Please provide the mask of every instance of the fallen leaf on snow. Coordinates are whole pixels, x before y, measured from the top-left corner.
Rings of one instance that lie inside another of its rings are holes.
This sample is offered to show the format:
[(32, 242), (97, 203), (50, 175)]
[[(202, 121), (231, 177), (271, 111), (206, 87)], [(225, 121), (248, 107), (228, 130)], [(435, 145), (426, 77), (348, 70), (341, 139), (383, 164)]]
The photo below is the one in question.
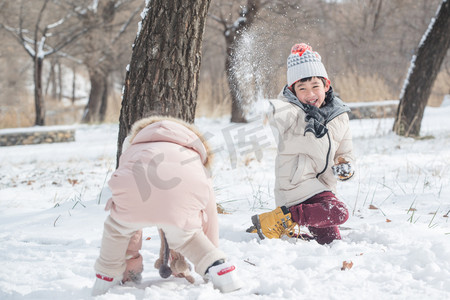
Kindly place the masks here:
[(216, 204), (218, 214), (230, 214), (228, 213), (227, 213), (223, 207), (219, 204)]
[(80, 182), (76, 179), (70, 179), (69, 177), (68, 181), (73, 187), (74, 185), (79, 183)]
[(347, 261), (343, 261), (343, 266), (341, 268), (342, 271), (351, 269), (353, 267), (353, 263), (352, 261), (348, 262)]
[(376, 209), (374, 210), (379, 209), (377, 207), (371, 204), (370, 206), (369, 204), (369, 209)]

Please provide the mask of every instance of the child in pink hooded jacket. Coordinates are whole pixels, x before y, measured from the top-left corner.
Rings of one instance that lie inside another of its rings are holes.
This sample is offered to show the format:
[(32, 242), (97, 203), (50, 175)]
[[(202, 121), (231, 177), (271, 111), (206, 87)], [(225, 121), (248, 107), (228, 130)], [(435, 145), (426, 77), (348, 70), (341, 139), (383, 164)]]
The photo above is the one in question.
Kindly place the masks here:
[(145, 227), (156, 226), (163, 231), (169, 248), (178, 252), (192, 262), (195, 267), (195, 271), (206, 279), (210, 278), (214, 286), (224, 292), (236, 290), (241, 286), (236, 278), (235, 266), (225, 261), (226, 256), (218, 247), (218, 224), (216, 203), (208, 168), (210, 161), (207, 144), (193, 126), (177, 119), (166, 117), (151, 117), (140, 120), (133, 125), (128, 146), (121, 155), (118, 168), (112, 175), (108, 183), (113, 195), (105, 206), (110, 213), (105, 222), (100, 254), (95, 264), (97, 278), (93, 288), (93, 295), (103, 294), (112, 286), (128, 280), (139, 280), (142, 269), (142, 258), (139, 253), (141, 245), (141, 229)]

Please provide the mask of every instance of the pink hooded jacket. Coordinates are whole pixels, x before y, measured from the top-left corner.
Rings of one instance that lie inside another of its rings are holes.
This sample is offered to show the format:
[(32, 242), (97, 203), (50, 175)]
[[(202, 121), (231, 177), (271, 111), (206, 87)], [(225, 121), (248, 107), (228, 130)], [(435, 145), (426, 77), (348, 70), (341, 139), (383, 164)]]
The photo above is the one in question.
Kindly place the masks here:
[(113, 174), (108, 183), (113, 195), (105, 207), (110, 210), (111, 217), (124, 222), (154, 225), (162, 224), (171, 225), (187, 230), (203, 229), (210, 241), (217, 247), (218, 243), (218, 232), (217, 209), (208, 167), (210, 160), (207, 144), (193, 126), (177, 119), (166, 117), (150, 117), (142, 120), (133, 125), (130, 140), (131, 144), (121, 155), (118, 168)]

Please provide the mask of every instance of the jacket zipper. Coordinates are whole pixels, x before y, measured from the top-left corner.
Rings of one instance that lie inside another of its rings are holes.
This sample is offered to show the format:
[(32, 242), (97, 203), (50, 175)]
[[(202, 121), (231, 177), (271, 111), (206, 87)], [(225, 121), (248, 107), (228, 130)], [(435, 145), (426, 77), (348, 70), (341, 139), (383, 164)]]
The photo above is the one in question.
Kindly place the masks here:
[(327, 136), (329, 144), (329, 145), (326, 158), (326, 164), (324, 168), (321, 172), (316, 175), (316, 179), (317, 178), (325, 172), (328, 167), (328, 160), (331, 150), (331, 142), (328, 130), (327, 132)]

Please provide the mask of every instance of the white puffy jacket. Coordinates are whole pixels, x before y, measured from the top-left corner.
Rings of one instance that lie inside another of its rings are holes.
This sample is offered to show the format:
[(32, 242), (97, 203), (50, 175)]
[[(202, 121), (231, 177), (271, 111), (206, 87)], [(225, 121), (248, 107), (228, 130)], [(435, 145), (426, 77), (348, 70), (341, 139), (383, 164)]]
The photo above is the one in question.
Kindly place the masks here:
[(354, 161), (352, 140), (347, 112), (348, 108), (341, 100), (333, 95), (332, 88), (327, 94), (325, 101), (326, 105), (319, 109), (311, 106), (302, 104), (286, 86), (275, 100), (269, 100), (273, 107), (269, 115), (270, 124), (278, 138), (278, 153), (276, 158), (275, 167), (276, 180), (275, 185), (275, 197), (276, 205), (289, 207), (298, 204), (323, 191), (329, 191), (336, 193), (337, 180), (334, 176), (331, 167), (338, 162), (338, 158), (342, 158), (349, 162), (354, 168)]

